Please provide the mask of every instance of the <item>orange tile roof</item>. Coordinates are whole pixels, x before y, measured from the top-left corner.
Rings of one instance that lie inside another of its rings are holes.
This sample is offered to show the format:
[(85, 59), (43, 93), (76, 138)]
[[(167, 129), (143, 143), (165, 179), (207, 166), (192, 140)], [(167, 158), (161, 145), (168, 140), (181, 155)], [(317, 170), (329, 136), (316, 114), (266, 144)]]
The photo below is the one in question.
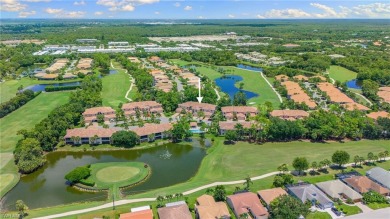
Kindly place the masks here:
[(65, 134), (64, 138), (69, 138), (78, 136), (79, 137), (84, 138), (88, 138), (92, 137), (96, 135), (99, 137), (110, 137), (116, 132), (120, 130), (121, 129), (115, 128), (109, 128), (107, 129), (98, 127), (90, 126), (86, 128), (82, 128), (68, 129), (66, 132), (66, 136)]
[(157, 209), (159, 216), (160, 219), (192, 219), (192, 217), (187, 205), (183, 204), (182, 205), (178, 205), (174, 206), (166, 207), (159, 208)]
[(192, 102), (187, 102), (179, 104), (179, 108), (183, 108), (186, 109), (191, 108), (191, 109), (196, 111), (199, 110), (208, 110), (215, 111), (216, 107), (216, 105), (206, 103)]
[(244, 193), (241, 193), (233, 195), (228, 196), (227, 199), (230, 200), (230, 204), (228, 200), (229, 205), (232, 204), (231, 208), (233, 208), (236, 215), (241, 215), (245, 213), (250, 213), (256, 217), (264, 216), (268, 216), (268, 212), (267, 211), (261, 203), (259, 199), (255, 193), (247, 192)]
[(283, 74), (275, 76), (275, 79), (279, 81), (286, 80), (288, 80), (290, 78), (286, 75), (281, 75)]
[(226, 204), (223, 202), (215, 202), (214, 198), (212, 196), (208, 195), (203, 195), (199, 197), (198, 196), (197, 201), (198, 205), (196, 205), (196, 210), (200, 219), (212, 219), (228, 217), (230, 218), (230, 214)]
[(58, 74), (45, 74), (45, 76), (44, 74), (42, 78), (47, 79), (54, 79), (58, 77)]
[(290, 99), (297, 103), (305, 103), (308, 107), (312, 109), (316, 107), (318, 105), (313, 101), (311, 99), (304, 91), (297, 82), (291, 81), (285, 81), (281, 83), (281, 84), (286, 87), (287, 93), (288, 94)]
[(345, 104), (341, 104), (341, 106), (342, 106), (346, 109), (350, 111), (355, 110), (367, 111), (370, 110), (369, 108), (361, 104), (357, 103), (347, 103)]
[(273, 117), (278, 117), (284, 119), (293, 118), (295, 119), (308, 117), (309, 115), (309, 113), (305, 111), (301, 110), (274, 110), (269, 114)]
[(224, 106), (226, 107), (222, 107), (221, 110), (224, 113), (234, 113), (232, 112), (239, 113), (257, 113), (258, 111), (256, 107), (250, 106)]
[(83, 114), (84, 116), (89, 115), (95, 115), (99, 113), (106, 114), (110, 114), (114, 113), (115, 115), (115, 110), (110, 107), (92, 107), (94, 108), (89, 108), (84, 111)]
[(317, 86), (320, 90), (324, 92), (329, 96), (331, 101), (337, 103), (354, 103), (354, 101), (349, 97), (343, 93), (332, 84), (327, 82), (321, 82), (323, 83), (318, 83)]
[(327, 81), (326, 77), (320, 76), (321, 75), (318, 75), (310, 77), (313, 78), (318, 78), (322, 81), (326, 82)]
[(384, 111), (380, 111), (378, 112), (372, 112), (368, 114), (367, 113), (367, 117), (371, 118), (376, 120), (377, 119), (380, 117), (386, 118), (390, 118), (390, 114)]
[(297, 75), (293, 77), (295, 79), (301, 81), (308, 81), (309, 78), (303, 75)]
[(380, 87), (378, 92), (377, 95), (381, 98), (382, 98), (384, 102), (390, 103), (390, 87)]
[(122, 105), (122, 109), (125, 111), (129, 110), (133, 110), (137, 109), (144, 110), (159, 109), (161, 108), (162, 110), (162, 105), (159, 103), (155, 101), (142, 101), (138, 102), (133, 102), (127, 103)]
[(344, 179), (344, 181), (357, 191), (360, 193), (365, 193), (371, 190), (375, 191), (383, 195), (388, 194), (390, 193), (390, 191), (371, 180), (368, 177), (364, 176), (352, 176), (352, 177)]
[(238, 124), (240, 124), (244, 127), (242, 128), (251, 128), (253, 123), (252, 122), (236, 121), (220, 121), (219, 124), (220, 129), (225, 130), (235, 130), (235, 126)]
[(134, 132), (139, 136), (144, 136), (159, 133), (170, 130), (173, 127), (172, 124), (168, 123), (162, 124), (150, 124), (148, 123), (143, 126), (144, 127), (139, 127), (132, 130)]
[(150, 210), (144, 210), (135, 212), (131, 212), (122, 214), (121, 213), (119, 219), (153, 219), (153, 211), (149, 209)]
[(275, 188), (263, 190), (258, 191), (258, 195), (268, 204), (269, 206), (272, 201), (280, 196), (285, 195), (287, 195), (287, 192), (283, 189), (279, 187), (277, 188)]

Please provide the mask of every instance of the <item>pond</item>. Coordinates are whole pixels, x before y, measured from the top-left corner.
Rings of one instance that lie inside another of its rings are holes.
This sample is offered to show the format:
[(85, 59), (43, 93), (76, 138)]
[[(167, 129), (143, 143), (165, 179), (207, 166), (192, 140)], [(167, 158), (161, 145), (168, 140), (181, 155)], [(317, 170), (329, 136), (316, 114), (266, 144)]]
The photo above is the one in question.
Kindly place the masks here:
[(94, 193), (82, 192), (66, 185), (64, 177), (67, 173), (76, 167), (89, 164), (105, 162), (122, 162), (137, 161), (146, 163), (151, 167), (152, 173), (150, 177), (145, 182), (122, 192), (128, 194), (140, 192), (168, 186), (183, 182), (189, 179), (195, 175), (206, 152), (203, 145), (208, 143), (201, 143), (195, 139), (187, 144), (167, 144), (160, 146), (146, 149), (119, 151), (102, 151), (72, 152), (52, 152), (47, 155), (47, 162), (42, 168), (35, 172), (26, 176), (22, 177), (20, 181), (2, 200), (3, 208), (10, 209), (14, 209), (14, 203), (21, 198), (30, 208), (37, 208), (65, 204), (74, 202), (107, 200), (107, 192)]
[(259, 67), (255, 67), (247, 65), (241, 64), (239, 64), (235, 67), (242, 69), (255, 71), (262, 72), (263, 70), (263, 69)]
[[(233, 100), (236, 93), (240, 91), (235, 85), (238, 82), (243, 80), (241, 76), (233, 75), (229, 75), (227, 76), (222, 77), (215, 79), (215, 81), (216, 85), (220, 87), (222, 91), (228, 94), (231, 100)], [(246, 95), (247, 99), (248, 99), (259, 96), (256, 93), (244, 90), (242, 90)]]
[(114, 69), (110, 69), (109, 72), (109, 74), (114, 74), (118, 73), (118, 71)]
[(82, 83), (79, 81), (75, 82), (68, 82), (62, 83), (46, 84), (38, 84), (29, 86), (24, 89), (25, 90), (29, 89), (35, 92), (41, 91), (45, 91), (45, 88), (48, 86), (60, 87), (65, 86), (74, 86), (79, 85)]
[(358, 89), (362, 89), (362, 82), (361, 80), (353, 79), (354, 80), (347, 81), (346, 84), (348, 88)]

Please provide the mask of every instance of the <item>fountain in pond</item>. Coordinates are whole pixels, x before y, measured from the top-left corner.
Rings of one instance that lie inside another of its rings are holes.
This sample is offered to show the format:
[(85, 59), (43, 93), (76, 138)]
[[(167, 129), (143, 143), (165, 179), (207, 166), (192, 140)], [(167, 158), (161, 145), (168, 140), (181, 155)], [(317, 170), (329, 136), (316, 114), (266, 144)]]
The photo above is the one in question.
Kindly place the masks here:
[(168, 150), (168, 148), (164, 153), (160, 155), (160, 158), (165, 159), (170, 159), (172, 155)]

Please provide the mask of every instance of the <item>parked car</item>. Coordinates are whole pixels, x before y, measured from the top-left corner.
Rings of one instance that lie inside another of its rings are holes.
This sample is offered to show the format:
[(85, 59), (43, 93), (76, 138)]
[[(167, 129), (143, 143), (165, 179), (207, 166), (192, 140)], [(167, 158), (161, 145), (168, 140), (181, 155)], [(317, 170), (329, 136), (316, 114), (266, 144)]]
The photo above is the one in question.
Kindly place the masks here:
[(338, 211), (337, 209), (333, 207), (332, 209), (331, 207), (332, 212), (336, 214), (336, 216), (341, 216), (342, 212)]

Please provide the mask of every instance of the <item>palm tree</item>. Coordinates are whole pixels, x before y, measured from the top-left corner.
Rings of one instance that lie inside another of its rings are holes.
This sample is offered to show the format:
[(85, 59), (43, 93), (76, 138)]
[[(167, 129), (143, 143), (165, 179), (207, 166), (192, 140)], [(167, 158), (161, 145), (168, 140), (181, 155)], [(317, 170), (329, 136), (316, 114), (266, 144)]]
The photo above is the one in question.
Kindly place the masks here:
[(100, 138), (96, 135), (94, 135), (94, 136), (90, 138), (90, 144), (92, 145), (94, 145), (98, 142), (96, 141)]
[(243, 137), (244, 129), (242, 124), (238, 123), (237, 123), (234, 128), (235, 128), (237, 135), (237, 137), (240, 141)]
[(211, 188), (207, 188), (205, 192), (205, 193), (211, 195), (209, 194), (213, 194), (214, 190)]
[(163, 200), (164, 202), (164, 197), (160, 195), (156, 198), (156, 199), (159, 204), (162, 204)]
[(149, 137), (148, 138), (149, 142), (153, 142), (155, 139), (155, 134), (151, 134), (147, 136)]
[(253, 183), (250, 177), (248, 175), (244, 180), (246, 181), (242, 184), (245, 185), (245, 189), (248, 190), (250, 189), (250, 185), (254, 184)]

